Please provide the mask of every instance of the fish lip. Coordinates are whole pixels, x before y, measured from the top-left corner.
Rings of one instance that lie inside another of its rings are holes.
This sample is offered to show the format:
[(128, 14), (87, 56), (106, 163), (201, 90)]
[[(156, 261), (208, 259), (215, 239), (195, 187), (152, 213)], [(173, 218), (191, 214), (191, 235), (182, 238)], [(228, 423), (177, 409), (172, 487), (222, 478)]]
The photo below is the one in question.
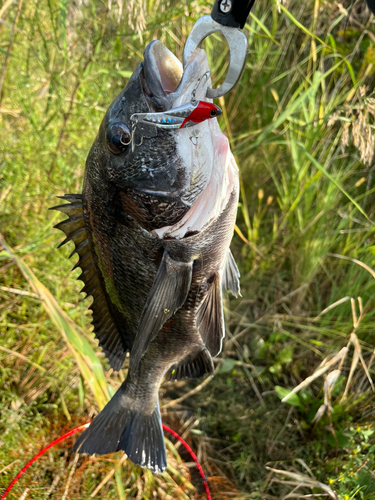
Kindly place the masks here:
[[(156, 111), (167, 111), (176, 107), (176, 101), (180, 105), (188, 102), (193, 99), (192, 91), (198, 80), (202, 77), (204, 72), (202, 69), (203, 58), (199, 54), (205, 51), (201, 49), (197, 49), (190, 57), (184, 69), (182, 69), (182, 65), (170, 50), (166, 48), (162, 42), (155, 40), (146, 47), (144, 54), (143, 69), (141, 76), (143, 91), (146, 99)], [(172, 65), (176, 65), (181, 64), (181, 69), (182, 75), (180, 81), (173, 91), (169, 91), (164, 88), (166, 78), (157, 60), (158, 56), (160, 59), (160, 53), (170, 58)], [(200, 94), (205, 99), (206, 90)], [(205, 83), (207, 87), (209, 82), (209, 78), (207, 78)]]
[(163, 88), (161, 80), (161, 76), (159, 70), (155, 57), (153, 49), (155, 48), (157, 41), (152, 41), (146, 48), (144, 52), (143, 73), (142, 75), (144, 79), (143, 85), (145, 94), (149, 97), (153, 97), (161, 99), (165, 98), (167, 95)]
[[(173, 53), (166, 48), (163, 43), (158, 40), (153, 40), (146, 48), (144, 52), (144, 56), (142, 78), (142, 84), (145, 95), (155, 104), (163, 108), (168, 105), (170, 100), (168, 96), (174, 92), (178, 86), (177, 79), (181, 80), (183, 72), (182, 65), (179, 60), (175, 57)], [(181, 76), (177, 74), (180, 72)], [(166, 62), (164, 66), (162, 64)]]

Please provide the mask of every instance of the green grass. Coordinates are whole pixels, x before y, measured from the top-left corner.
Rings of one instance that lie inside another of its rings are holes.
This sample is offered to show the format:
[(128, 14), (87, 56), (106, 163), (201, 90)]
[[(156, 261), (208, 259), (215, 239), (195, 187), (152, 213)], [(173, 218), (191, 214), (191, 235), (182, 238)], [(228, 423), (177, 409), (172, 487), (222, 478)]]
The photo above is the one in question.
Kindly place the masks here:
[[(337, 493), (339, 500), (374, 499), (374, 397), (367, 374), (374, 379), (375, 247), (375, 176), (373, 155), (375, 103), (373, 94), (375, 49), (368, 10), (358, 1), (345, 31), (346, 19), (333, 2), (310, 1), (303, 5), (293, 0), (278, 13), (276, 2), (258, 2), (248, 23), (249, 55), (239, 86), (219, 102), (225, 112), (220, 124), (230, 139), (241, 172), (241, 193), (236, 230), (232, 247), (242, 275), (242, 298), (226, 303), (227, 333), (225, 348), (217, 361), (216, 377), (193, 395), (172, 403), (197, 386), (197, 382), (165, 384), (162, 391), (163, 420), (186, 435), (204, 465), (215, 498), (282, 499), (296, 488), (295, 497), (313, 493), (325, 498), (321, 484)], [(0, 25), (1, 92), (0, 231), (13, 256), (4, 247), (0, 254), (0, 488), (5, 487), (29, 456), (64, 432), (92, 418), (125, 375), (110, 373), (90, 333), (87, 304), (79, 294), (78, 270), (70, 274), (69, 249), (55, 250), (60, 237), (53, 225), (62, 218), (47, 208), (56, 204), (56, 196), (80, 191), (86, 157), (105, 110), (141, 60), (144, 48), (151, 39), (160, 38), (180, 59), (186, 38), (195, 20), (210, 10), (203, 0), (165, 3), (157, 0), (145, 2), (145, 26), (137, 33), (142, 17), (139, 9), (129, 14), (125, 3), (120, 21), (118, 6), (96, 1), (80, 5), (67, 1), (34, 1), (10, 4), (1, 16), (5, 23)], [(190, 458), (167, 442), (169, 469), (157, 478), (117, 456), (73, 459), (70, 455), (72, 439), (41, 459), (20, 481), (9, 498), (19, 498), (28, 487), (27, 498), (89, 498), (104, 478), (112, 474), (96, 498), (196, 498), (203, 493), (194, 469), (185, 467)], [(216, 81), (222, 80), (227, 66), (224, 41), (214, 35), (204, 43)], [(303, 387), (283, 403), (280, 399), (301, 383)], [(314, 379), (309, 379), (321, 364), (327, 369)], [(327, 389), (327, 380), (336, 376), (336, 382)]]

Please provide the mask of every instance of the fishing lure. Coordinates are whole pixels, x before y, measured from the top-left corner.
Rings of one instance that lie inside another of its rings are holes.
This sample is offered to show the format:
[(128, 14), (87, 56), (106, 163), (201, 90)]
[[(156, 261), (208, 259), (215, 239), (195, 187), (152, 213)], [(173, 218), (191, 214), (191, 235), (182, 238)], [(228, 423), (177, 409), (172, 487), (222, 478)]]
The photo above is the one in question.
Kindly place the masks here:
[(200, 123), (208, 119), (217, 117), (222, 114), (222, 110), (216, 105), (212, 103), (204, 101), (193, 101), (165, 112), (145, 113), (134, 113), (131, 117), (131, 121), (135, 124), (150, 124), (162, 129), (180, 129)]

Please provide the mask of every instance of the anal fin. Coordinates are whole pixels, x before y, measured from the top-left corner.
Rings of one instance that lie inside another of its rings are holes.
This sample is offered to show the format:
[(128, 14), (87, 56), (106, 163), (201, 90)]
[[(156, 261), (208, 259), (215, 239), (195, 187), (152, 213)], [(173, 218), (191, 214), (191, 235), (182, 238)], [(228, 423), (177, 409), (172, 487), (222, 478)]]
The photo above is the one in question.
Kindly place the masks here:
[(222, 340), (225, 335), (225, 331), (223, 314), (222, 295), (222, 290), (220, 282), (220, 274), (216, 273), (210, 288), (207, 294), (199, 308), (197, 314), (196, 325), (199, 331), (201, 337), (205, 345), (213, 357), (217, 355), (221, 350), (222, 344)]
[(191, 359), (185, 359), (178, 364), (173, 365), (167, 373), (165, 378), (170, 381), (175, 380), (182, 380), (186, 378), (191, 378), (193, 379), (203, 377), (206, 373), (213, 375), (214, 371), (214, 367), (211, 355), (206, 348), (203, 348), (195, 358)]
[(166, 249), (164, 254), (149, 294), (141, 316), (136, 336), (131, 353), (130, 366), (130, 373), (134, 373), (142, 357), (147, 350), (149, 345), (156, 336), (164, 324), (184, 303), (188, 295), (191, 283), (193, 261), (187, 263), (174, 260), (170, 256)]
[(240, 293), (240, 281), (239, 283), (240, 274), (231, 250), (229, 248), (227, 257), (224, 268), (223, 277), (223, 289), (229, 291), (237, 298)]

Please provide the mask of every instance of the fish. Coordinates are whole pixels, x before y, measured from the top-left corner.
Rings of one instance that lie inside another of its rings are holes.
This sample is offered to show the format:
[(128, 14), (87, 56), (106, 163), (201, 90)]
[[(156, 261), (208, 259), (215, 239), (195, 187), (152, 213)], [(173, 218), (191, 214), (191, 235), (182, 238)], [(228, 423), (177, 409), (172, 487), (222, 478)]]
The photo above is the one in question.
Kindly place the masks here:
[[(92, 297), (91, 310), (95, 334), (112, 370), (120, 370), (129, 352), (130, 358), (127, 377), (113, 397), (76, 441), (74, 451), (89, 454), (106, 454), (123, 450), (131, 461), (156, 473), (164, 471), (167, 463), (158, 398), (159, 389), (163, 380), (195, 379), (214, 373), (213, 357), (221, 351), (224, 334), (223, 291), (230, 291), (236, 298), (240, 291), (240, 273), (230, 249), (237, 211), (239, 192), (238, 168), (228, 143), (217, 122), (220, 109), (206, 98), (207, 87), (212, 84), (205, 50), (198, 49), (192, 53), (185, 66), (159, 41), (155, 40), (146, 47), (143, 60), (133, 73), (126, 86), (113, 101), (105, 114), (86, 161), (82, 193), (62, 195), (64, 203), (52, 208), (65, 214), (69, 217), (56, 225), (67, 236), (60, 246), (70, 241), (74, 243), (73, 253), (80, 257), (74, 268), (82, 270), (79, 279), (84, 282), (83, 292)], [(190, 123), (180, 121), (176, 128), (154, 126), (164, 117), (176, 116), (182, 108), (193, 114)], [(203, 103), (197, 115), (197, 103)]]

